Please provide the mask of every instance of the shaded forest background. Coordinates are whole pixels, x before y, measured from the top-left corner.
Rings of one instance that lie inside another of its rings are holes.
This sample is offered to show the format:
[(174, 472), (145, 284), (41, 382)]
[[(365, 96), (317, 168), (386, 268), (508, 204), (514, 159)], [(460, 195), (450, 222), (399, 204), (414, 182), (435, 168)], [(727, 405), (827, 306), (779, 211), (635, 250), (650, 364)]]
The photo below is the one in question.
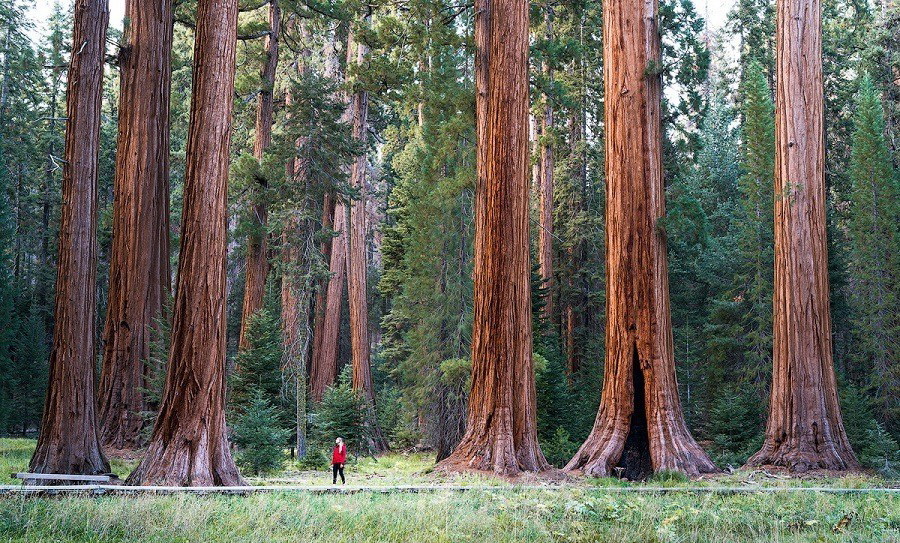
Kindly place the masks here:
[[(448, 0), (396, 2), (292, 2), (281, 0), (280, 59), (271, 88), (261, 75), (269, 9), (256, 2), (241, 2), (229, 206), (228, 314), (229, 354), (229, 418), (238, 447), (269, 439), (289, 446), (308, 421), (314, 451), (334, 432), (369, 433), (364, 402), (349, 386), (350, 316), (345, 290), (338, 320), (337, 380), (296, 424), (298, 397), (285, 361), (281, 283), (291, 280), (312, 297), (328, 288), (330, 262), (319, 249), (284, 259), (303, 245), (283, 234), (291, 220), (308, 224), (316, 247), (336, 237), (326, 213), (328, 197), (365, 204), (368, 322), (378, 425), (391, 448), (429, 447), (444, 457), (463, 433), (470, 364), (475, 158), (473, 6)], [(685, 417), (694, 435), (720, 466), (741, 465), (761, 444), (772, 365), (773, 202), (784, 195), (774, 194), (774, 1), (738, 0), (723, 30), (710, 32), (690, 0), (663, 0), (660, 10), (664, 60), (650, 69), (663, 74), (667, 216), (658, 226), (667, 237), (677, 376)], [(896, 476), (900, 452), (900, 6), (890, 0), (824, 0), (823, 36), (830, 283), (834, 354), (847, 433), (863, 463)], [(564, 0), (532, 3), (531, 95), (533, 119), (533, 298), (539, 439), (550, 463), (565, 464), (588, 433), (596, 415), (604, 358), (604, 202), (601, 1)], [(40, 427), (52, 330), (71, 15), (67, 5), (56, 5), (38, 44), (23, 1), (0, 1), (0, 433), (28, 435)], [(172, 61), (171, 124), (171, 270), (176, 268), (190, 96), (194, 5), (184, 0), (176, 5)], [(102, 119), (99, 188), (98, 347), (107, 308), (117, 124), (119, 35), (110, 30)], [(239, 349), (249, 255), (256, 239), (265, 239), (262, 256), (270, 265), (262, 309), (248, 320), (246, 348)], [(148, 421), (163, 383), (167, 322), (162, 318), (147, 363)], [(275, 106), (271, 145), (255, 157), (257, 95), (271, 90)], [(368, 138), (354, 137), (340, 94), (363, 91), (368, 98)], [(348, 65), (345, 49), (350, 32), (368, 49), (359, 64)], [(285, 171), (285, 162), (301, 156), (309, 171), (300, 185)], [(366, 190), (351, 183), (349, 164), (363, 160)], [(553, 206), (541, 206), (540, 188), (549, 175)], [(317, 334), (313, 310), (302, 325), (311, 343)], [(260, 205), (268, 211), (265, 225), (258, 220)], [(272, 430), (260, 437), (249, 430), (265, 427)]]

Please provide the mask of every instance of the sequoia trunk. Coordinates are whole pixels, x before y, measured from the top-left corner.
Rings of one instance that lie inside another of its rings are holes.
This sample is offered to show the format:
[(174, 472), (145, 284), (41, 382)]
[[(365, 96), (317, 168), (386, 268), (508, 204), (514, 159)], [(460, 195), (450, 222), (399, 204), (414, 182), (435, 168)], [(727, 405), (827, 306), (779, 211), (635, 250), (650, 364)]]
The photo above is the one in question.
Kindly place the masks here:
[(129, 484), (154, 485), (235, 485), (243, 482), (230, 453), (225, 426), (225, 358), (226, 214), (229, 153), (234, 88), (237, 0), (199, 0), (197, 10), (191, 117), (187, 145), (181, 246), (167, 376), (157, 420), (145, 457), (129, 478)]
[(606, 0), (603, 7), (605, 110), (607, 304), (606, 357), (601, 402), (592, 432), (565, 469), (605, 477), (619, 466), (627, 478), (642, 479), (652, 471), (673, 470), (692, 475), (716, 470), (714, 466), (689, 433), (682, 414), (675, 374), (665, 240), (656, 223), (664, 214), (661, 125), (660, 48), (656, 0)]
[(97, 474), (109, 472), (109, 465), (102, 452), (98, 438), (94, 383), (97, 239), (97, 185), (103, 78), (109, 8), (107, 0), (79, 0), (75, 2), (72, 54), (68, 75), (65, 161), (63, 168), (63, 204), (61, 208), (53, 341), (49, 362), (49, 381), (39, 437), (29, 466), (30, 472), (70, 474)]
[(537, 442), (535, 391), (532, 351), (529, 244), (528, 52), (528, 3), (524, 0), (477, 0), (475, 8), (477, 168), (474, 286), (474, 309), (472, 339), (472, 380), (466, 433), (451, 455), (438, 465), (444, 470), (484, 470), (507, 476), (549, 468)]
[[(554, 311), (553, 286), (552, 282), (553, 274), (553, 210), (554, 188), (554, 152), (552, 144), (552, 132), (554, 121), (554, 111), (549, 94), (545, 91), (543, 98), (544, 102), (544, 108), (541, 131), (539, 181), (539, 246), (538, 251), (540, 276), (547, 290), (544, 314), (551, 319)], [(545, 8), (546, 39), (552, 39), (552, 7), (548, 4)], [(545, 58), (542, 65), (542, 69), (547, 85), (552, 84), (553, 78), (553, 72), (549, 60)]]
[(171, 0), (152, 2), (129, 0), (126, 5), (126, 26), (119, 58), (120, 84), (117, 160), (114, 183), (113, 238), (110, 261), (109, 297), (104, 336), (104, 354), (100, 385), (100, 436), (103, 446), (115, 449), (135, 449), (141, 445), (146, 367), (150, 352), (151, 339), (170, 289), (169, 238), (169, 107), (173, 21)]
[[(337, 366), (338, 339), (340, 327), (340, 311), (346, 272), (346, 254), (347, 248), (345, 235), (346, 211), (343, 203), (335, 193), (329, 192), (324, 196), (322, 222), (323, 228), (332, 229), (338, 233), (336, 237), (323, 241), (321, 248), (324, 257), (329, 263), (330, 279), (319, 282), (316, 295), (313, 322), (313, 349), (310, 367), (310, 397), (313, 402), (321, 401), (325, 389), (333, 383), (336, 376)], [(325, 47), (325, 77), (336, 81), (339, 76), (339, 62), (336, 37), (332, 33)], [(344, 120), (349, 120), (349, 107), (344, 113)]]
[[(248, 237), (245, 276), (245, 284), (239, 340), (239, 348), (243, 350), (250, 347), (250, 341), (247, 334), (249, 322), (253, 315), (263, 307), (266, 280), (268, 272), (267, 238), (268, 212), (265, 191), (268, 185), (264, 178), (258, 179), (251, 212), (251, 219), (254, 223)], [(260, 74), (261, 86), (258, 94), (257, 103), (254, 150), (254, 157), (262, 163), (264, 154), (272, 139), (273, 105), (273, 91), (279, 51), (279, 39), (281, 15), (277, 0), (271, 0), (269, 4), (269, 31), (264, 40), (265, 58)]]
[(817, 468), (839, 470), (857, 468), (858, 464), (844, 431), (837, 394), (832, 356), (825, 204), (822, 57), (821, 44), (821, 8), (819, 0), (779, 0), (777, 7), (776, 72), (775, 270), (773, 320), (773, 381), (765, 439), (762, 449), (748, 460), (749, 465), (773, 464), (801, 472)]
[[(361, 390), (370, 404), (374, 405), (375, 399), (371, 375), (368, 324), (366, 240), (366, 174), (367, 158), (364, 152), (356, 157), (351, 168), (350, 185), (358, 191), (358, 197), (350, 203), (350, 209), (347, 242), (347, 280), (352, 361), (352, 380), (353, 388)], [(365, 90), (358, 89), (352, 94), (349, 107), (352, 111), (352, 138), (360, 144), (364, 146), (367, 138), (368, 95)], [(367, 47), (362, 43), (356, 41), (352, 32), (348, 40), (348, 51), (347, 60), (348, 66), (361, 65), (364, 60)]]
[(337, 374), (337, 360), (340, 325), (340, 312), (346, 275), (347, 240), (346, 223), (347, 208), (342, 200), (335, 205), (334, 220), (334, 230), (339, 233), (331, 242), (330, 266), (331, 276), (326, 286), (325, 307), (321, 329), (315, 331), (322, 336), (319, 344), (318, 337), (316, 346), (320, 349), (314, 358), (310, 373), (310, 397), (313, 402), (320, 402), (326, 389), (333, 384)]

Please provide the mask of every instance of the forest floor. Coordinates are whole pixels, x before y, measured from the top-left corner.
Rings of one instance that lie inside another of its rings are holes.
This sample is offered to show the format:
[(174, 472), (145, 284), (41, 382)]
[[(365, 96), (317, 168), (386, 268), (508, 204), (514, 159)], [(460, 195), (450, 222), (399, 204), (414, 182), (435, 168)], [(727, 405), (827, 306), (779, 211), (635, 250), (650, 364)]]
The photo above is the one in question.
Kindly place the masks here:
[[(242, 495), (198, 495), (184, 494), (88, 497), (73, 495), (50, 497), (0, 496), (0, 541), (209, 541), (290, 541), (319, 542), (406, 541), (439, 542), (474, 541), (508, 542), (541, 541), (682, 542), (900, 542), (900, 494), (884, 492), (884, 488), (897, 488), (898, 483), (867, 476), (786, 478), (770, 472), (739, 472), (687, 482), (676, 477), (659, 478), (643, 483), (630, 483), (611, 478), (562, 480), (549, 484), (537, 480), (516, 484), (485, 476), (450, 476), (433, 473), (433, 456), (424, 454), (392, 454), (376, 459), (366, 458), (347, 464), (348, 485), (374, 489), (348, 494), (315, 494), (290, 490)], [(0, 439), (0, 484), (11, 484), (8, 474), (26, 470), (34, 440)], [(252, 485), (320, 486), (330, 484), (330, 472), (298, 469), (290, 464), (284, 472), (268, 478), (247, 478)], [(112, 460), (113, 471), (123, 477), (135, 466), (135, 461)], [(766, 488), (767, 492), (709, 492), (713, 487)], [(802, 488), (861, 489), (857, 494), (796, 490)], [(420, 494), (402, 491), (408, 485), (431, 489)]]

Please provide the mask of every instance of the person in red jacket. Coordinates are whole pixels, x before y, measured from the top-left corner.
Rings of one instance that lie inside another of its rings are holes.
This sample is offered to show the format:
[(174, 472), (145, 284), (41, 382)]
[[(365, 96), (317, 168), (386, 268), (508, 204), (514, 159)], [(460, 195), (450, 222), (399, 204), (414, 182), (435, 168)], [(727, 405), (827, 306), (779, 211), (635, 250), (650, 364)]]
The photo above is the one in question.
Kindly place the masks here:
[(344, 472), (344, 466), (346, 462), (347, 453), (347, 449), (341, 437), (337, 437), (336, 444), (333, 450), (332, 455), (333, 484), (336, 484), (338, 474), (339, 474), (343, 485), (346, 483)]

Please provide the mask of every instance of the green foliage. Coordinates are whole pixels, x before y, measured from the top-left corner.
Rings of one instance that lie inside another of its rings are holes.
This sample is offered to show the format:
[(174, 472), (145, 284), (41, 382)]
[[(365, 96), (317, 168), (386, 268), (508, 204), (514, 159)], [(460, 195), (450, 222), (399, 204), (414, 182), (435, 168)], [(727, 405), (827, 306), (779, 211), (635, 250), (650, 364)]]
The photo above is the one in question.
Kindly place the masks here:
[(361, 456), (363, 452), (369, 451), (371, 435), (367, 424), (368, 408), (365, 398), (361, 392), (353, 389), (351, 369), (347, 364), (335, 383), (325, 391), (322, 401), (315, 408), (312, 428), (313, 440), (310, 450), (313, 454), (317, 451), (320, 456), (326, 455), (330, 461), (330, 454), (336, 438), (341, 437), (347, 445), (349, 453), (356, 456)]
[(715, 463), (720, 466), (740, 467), (762, 444), (764, 415), (762, 402), (753, 387), (742, 385), (733, 385), (719, 392), (711, 410), (710, 421), (705, 433), (711, 438), (713, 445), (707, 451)]
[(291, 433), (282, 427), (278, 411), (266, 398), (261, 390), (254, 390), (252, 394), (247, 398), (239, 416), (232, 422), (233, 441), (238, 448), (236, 459), (243, 470), (256, 475), (279, 471), (282, 467), (285, 459), (284, 446)]
[(555, 432), (550, 439), (545, 440), (541, 438), (540, 443), (541, 449), (547, 461), (552, 465), (558, 468), (564, 467), (572, 458), (578, 450), (579, 444), (572, 440), (568, 431), (563, 427), (557, 427)]
[[(230, 378), (230, 403), (235, 409), (240, 409), (250, 401), (258, 391), (267, 398), (272, 399), (282, 398), (282, 388), (281, 365), (283, 354), (282, 332), (279, 318), (267, 307), (263, 307), (249, 319), (247, 333), (250, 347), (239, 352), (236, 358), (236, 367)], [(277, 405), (284, 416), (289, 414), (284, 412), (287, 407), (284, 401), (279, 401)]]
[(900, 402), (897, 392), (900, 387), (900, 366), (896, 363), (900, 356), (900, 194), (885, 135), (885, 124), (882, 103), (870, 78), (866, 76), (861, 78), (855, 118), (849, 176), (851, 184), (848, 229), (850, 245), (849, 269), (853, 278), (850, 295), (855, 348), (852, 353), (857, 367), (874, 370), (869, 373), (869, 383), (875, 394), (880, 419), (893, 430), (900, 431)]
[(873, 415), (873, 403), (872, 395), (859, 387), (845, 386), (840, 391), (841, 409), (845, 429), (859, 461), (865, 466), (876, 470), (886, 477), (895, 478), (900, 474), (900, 446), (896, 440)]

